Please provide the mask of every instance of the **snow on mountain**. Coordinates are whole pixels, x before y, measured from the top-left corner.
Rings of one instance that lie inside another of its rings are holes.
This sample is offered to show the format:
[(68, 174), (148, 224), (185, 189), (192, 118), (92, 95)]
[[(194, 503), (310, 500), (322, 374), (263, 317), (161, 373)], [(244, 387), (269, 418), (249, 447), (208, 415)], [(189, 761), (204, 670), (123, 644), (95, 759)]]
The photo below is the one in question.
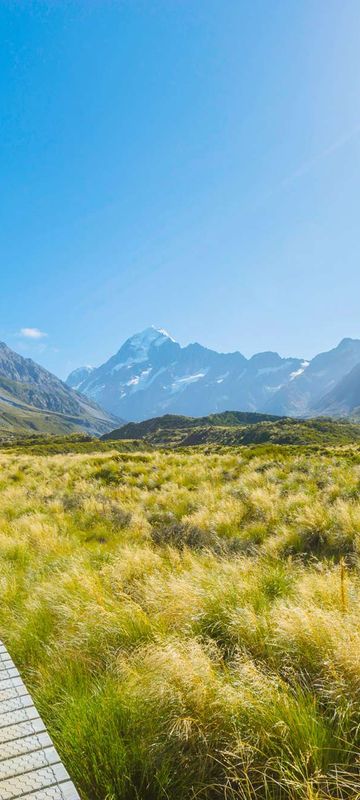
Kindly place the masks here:
[(129, 338), (115, 355), (104, 364), (87, 374), (79, 384), (79, 371), (71, 374), (67, 381), (72, 384), (75, 380), (78, 389), (107, 410), (129, 420), (138, 420), (166, 412), (203, 415), (210, 412), (236, 408), (254, 410), (260, 405), (265, 405), (269, 396), (288, 379), (291, 372), (300, 369), (301, 359), (281, 359), (277, 353), (261, 353), (248, 360), (239, 352), (222, 354), (204, 347), (197, 343), (182, 347), (164, 330), (151, 327)]
[(346, 338), (342, 340), (336, 348), (315, 356), (305, 368), (299, 367), (302, 371), (292, 378), (288, 383), (284, 385), (274, 397), (268, 408), (269, 412), (294, 416), (309, 416), (319, 414), (321, 406), (321, 399), (334, 389), (337, 385), (360, 361), (360, 340)]
[(309, 366), (310, 362), (308, 361), (303, 361), (299, 369), (292, 373), (291, 372), (290, 379), (291, 381), (303, 374), (306, 368)]
[(360, 361), (360, 340), (345, 339), (336, 348), (309, 361), (297, 358), (282, 358), (279, 354), (270, 351), (256, 354), (247, 360), (240, 352), (219, 353), (194, 343), (182, 348), (165, 330), (151, 327), (129, 338), (115, 355), (97, 369), (83, 373), (83, 379), (78, 383), (83, 371), (77, 370), (69, 376), (68, 383), (76, 382), (78, 390), (110, 412), (128, 420), (136, 421), (168, 413), (201, 416), (230, 409), (297, 416), (308, 416), (316, 412), (320, 399), (331, 391)]

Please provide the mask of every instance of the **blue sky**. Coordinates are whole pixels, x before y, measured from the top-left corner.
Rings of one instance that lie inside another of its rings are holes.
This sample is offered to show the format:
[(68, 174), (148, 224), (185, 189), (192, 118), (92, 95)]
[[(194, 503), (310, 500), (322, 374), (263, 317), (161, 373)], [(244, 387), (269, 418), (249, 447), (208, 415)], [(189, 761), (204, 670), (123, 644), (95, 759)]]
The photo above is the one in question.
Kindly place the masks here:
[(151, 324), (167, 328), (181, 344), (196, 340), (222, 351), (240, 349), (246, 356), (266, 348), (306, 358), (337, 343), (344, 336), (360, 337), (359, 303), (360, 291), (359, 245), (360, 171), (360, 6), (358, 0), (142, 0), (86, 0), (41, 2), (3, 0), (0, 6), (0, 88), (1, 94), (0, 165), (1, 261), (0, 338), (25, 355), (31, 356), (61, 376), (82, 363), (99, 364), (115, 351), (128, 335)]

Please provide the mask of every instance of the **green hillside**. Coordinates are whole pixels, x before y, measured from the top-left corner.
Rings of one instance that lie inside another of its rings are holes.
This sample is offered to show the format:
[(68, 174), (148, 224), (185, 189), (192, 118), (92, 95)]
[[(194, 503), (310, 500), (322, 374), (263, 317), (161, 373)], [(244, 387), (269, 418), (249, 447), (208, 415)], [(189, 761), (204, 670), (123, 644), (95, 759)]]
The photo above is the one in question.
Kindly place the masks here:
[(319, 418), (307, 420), (237, 412), (226, 412), (206, 417), (196, 418), (172, 415), (167, 415), (138, 423), (130, 423), (102, 436), (103, 441), (130, 440), (141, 440), (149, 446), (183, 447), (201, 445), (215, 445), (234, 446), (266, 443), (304, 445), (351, 443), (360, 440), (360, 425), (346, 421), (336, 421), (326, 418)]
[(228, 427), (232, 427), (242, 425), (252, 425), (260, 422), (269, 421), (275, 421), (283, 418), (277, 416), (246, 412), (232, 411), (212, 414), (204, 417), (191, 417), (180, 415), (167, 414), (160, 417), (156, 417), (140, 422), (131, 422), (126, 424), (115, 430), (104, 435), (103, 439), (142, 439), (158, 431), (171, 431), (213, 426)]

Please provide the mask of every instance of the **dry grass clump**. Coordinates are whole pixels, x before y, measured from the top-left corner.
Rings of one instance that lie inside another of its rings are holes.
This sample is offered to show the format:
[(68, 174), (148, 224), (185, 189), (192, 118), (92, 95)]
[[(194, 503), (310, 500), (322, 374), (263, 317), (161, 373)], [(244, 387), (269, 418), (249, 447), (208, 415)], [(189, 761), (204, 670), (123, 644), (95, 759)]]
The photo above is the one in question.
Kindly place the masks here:
[(58, 456), (0, 455), (0, 634), (22, 670), (64, 760), (85, 800), (298, 800), (352, 799), (359, 797), (360, 690), (360, 583), (358, 565), (360, 525), (360, 472), (356, 449), (308, 453), (276, 449), (274, 454), (243, 450), (220, 453), (101, 453)]

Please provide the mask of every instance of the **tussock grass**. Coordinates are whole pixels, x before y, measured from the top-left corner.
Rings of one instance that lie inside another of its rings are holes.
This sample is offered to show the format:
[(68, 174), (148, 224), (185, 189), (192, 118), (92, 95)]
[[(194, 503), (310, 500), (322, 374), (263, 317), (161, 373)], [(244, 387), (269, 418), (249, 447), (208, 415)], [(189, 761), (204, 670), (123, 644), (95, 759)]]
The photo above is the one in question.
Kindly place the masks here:
[(58, 748), (84, 800), (244, 800), (347, 799), (359, 797), (360, 692), (360, 582), (358, 564), (360, 541), (360, 465), (356, 447), (314, 452), (288, 449), (214, 452), (104, 452), (43, 456), (9, 453), (0, 455), (0, 634), (23, 673)]

